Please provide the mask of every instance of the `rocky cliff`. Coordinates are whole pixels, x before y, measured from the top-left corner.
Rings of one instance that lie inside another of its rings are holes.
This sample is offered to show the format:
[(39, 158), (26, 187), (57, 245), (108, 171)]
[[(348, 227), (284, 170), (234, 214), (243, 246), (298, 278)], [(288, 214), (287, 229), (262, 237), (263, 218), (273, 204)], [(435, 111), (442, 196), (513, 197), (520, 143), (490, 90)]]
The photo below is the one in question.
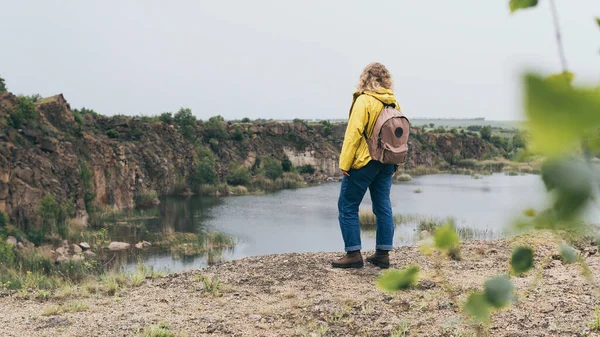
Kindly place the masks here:
[[(301, 121), (282, 123), (274, 121), (263, 123), (233, 123), (222, 121), (219, 127), (227, 133), (219, 139), (211, 136), (206, 123), (199, 122), (193, 127), (194, 145), (183, 137), (179, 126), (175, 123), (124, 116), (107, 117), (94, 114), (74, 114), (62, 94), (35, 102), (35, 117), (25, 121), (14, 116), (21, 103), (18, 96), (5, 92), (0, 94), (0, 211), (9, 215), (10, 219), (24, 230), (38, 224), (37, 205), (46, 194), (51, 194), (59, 203), (70, 199), (75, 206), (76, 217), (82, 225), (87, 222), (86, 202), (89, 198), (98, 205), (124, 209), (133, 207), (136, 195), (149, 191), (155, 191), (162, 195), (172, 193), (175, 185), (189, 185), (190, 177), (194, 176), (199, 156), (198, 146), (214, 154), (218, 174), (223, 181), (231, 162), (241, 163), (250, 168), (256, 165), (257, 158), (272, 156), (281, 160), (287, 157), (295, 166), (312, 165), (316, 170), (316, 176), (321, 179), (338, 174), (337, 164), (346, 125), (309, 125)], [(408, 167), (423, 165), (431, 166), (459, 158), (482, 159), (499, 153), (498, 149), (476, 136), (445, 134), (424, 134), (415, 129), (410, 144)]]

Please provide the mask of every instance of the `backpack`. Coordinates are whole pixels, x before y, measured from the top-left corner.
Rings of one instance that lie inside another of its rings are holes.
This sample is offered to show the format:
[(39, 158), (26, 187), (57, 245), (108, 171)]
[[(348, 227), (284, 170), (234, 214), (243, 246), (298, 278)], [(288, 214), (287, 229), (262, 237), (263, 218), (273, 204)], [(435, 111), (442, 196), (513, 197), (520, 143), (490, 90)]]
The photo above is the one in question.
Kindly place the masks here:
[(380, 101), (384, 106), (376, 120), (373, 128), (371, 138), (367, 138), (366, 133), (368, 129), (368, 123), (363, 134), (367, 142), (371, 158), (385, 164), (393, 164), (397, 165), (404, 164), (406, 161), (408, 150), (408, 140), (410, 129), (409, 120), (405, 117), (403, 113), (395, 108), (395, 104), (388, 105)]

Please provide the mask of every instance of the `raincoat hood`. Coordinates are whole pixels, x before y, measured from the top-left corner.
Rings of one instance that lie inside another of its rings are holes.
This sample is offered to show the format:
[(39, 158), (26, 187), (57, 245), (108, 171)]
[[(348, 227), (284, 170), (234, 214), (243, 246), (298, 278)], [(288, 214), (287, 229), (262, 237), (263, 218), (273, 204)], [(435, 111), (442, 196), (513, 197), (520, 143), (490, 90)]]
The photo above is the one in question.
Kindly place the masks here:
[(359, 96), (364, 94), (375, 98), (381, 102), (387, 105), (395, 104), (397, 109), (398, 108), (396, 99), (392, 90), (383, 88), (380, 88), (374, 91), (355, 92), (353, 95), (353, 104)]

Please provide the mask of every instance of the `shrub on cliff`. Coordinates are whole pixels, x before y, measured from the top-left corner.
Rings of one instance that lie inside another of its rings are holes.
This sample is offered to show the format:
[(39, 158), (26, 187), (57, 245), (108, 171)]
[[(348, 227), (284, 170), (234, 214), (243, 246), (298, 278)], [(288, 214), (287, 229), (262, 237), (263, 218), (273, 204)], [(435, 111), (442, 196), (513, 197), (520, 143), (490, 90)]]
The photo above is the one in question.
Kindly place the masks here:
[(266, 177), (272, 180), (275, 180), (283, 176), (283, 169), (280, 161), (275, 158), (271, 157), (265, 157), (262, 161), (262, 168), (261, 173)]
[(1, 76), (0, 78), (0, 92), (4, 92), (8, 90), (7, 89), (5, 85), (5, 81)]
[(297, 172), (301, 174), (308, 174), (313, 175), (316, 171), (316, 170), (312, 165), (309, 164), (300, 166), (297, 168)]
[(289, 160), (290, 159), (286, 157), (282, 160), (281, 165), (284, 172), (292, 172), (294, 171), (294, 167), (292, 162)]
[(7, 217), (5, 213), (4, 212), (0, 212), (0, 229), (2, 229), (6, 227), (7, 221)]
[(196, 171), (192, 179), (192, 182), (195, 187), (202, 185), (214, 185), (219, 182), (219, 178), (215, 169), (215, 162), (208, 157), (205, 157), (200, 160), (196, 167)]
[(251, 172), (246, 166), (234, 163), (231, 166), (226, 178), (228, 184), (233, 186), (244, 185), (244, 186), (248, 185), (251, 179)]
[(219, 116), (214, 116), (209, 119), (204, 125), (205, 126), (206, 138), (208, 139), (225, 140), (229, 138), (225, 124), (225, 120), (222, 116), (218, 115)]
[(490, 126), (485, 126), (480, 129), (480, 134), (481, 138), (487, 141), (490, 141), (492, 137), (492, 131)]
[(18, 128), (24, 123), (30, 122), (36, 118), (37, 114), (35, 108), (34, 101), (28, 97), (24, 96), (18, 96), (16, 105), (9, 111), (10, 120), (11, 124), (14, 128)]
[(106, 132), (106, 134), (107, 136), (112, 139), (118, 139), (120, 135), (119, 132), (113, 129), (111, 129)]
[(185, 139), (191, 142), (195, 141), (197, 137), (196, 136), (196, 128), (195, 130), (196, 122), (196, 118), (192, 113), (191, 109), (187, 108), (181, 108), (175, 115), (173, 119), (176, 124), (180, 127), (179, 131)]
[(174, 123), (174, 119), (172, 114), (169, 112), (164, 112), (158, 117), (158, 121), (159, 120), (166, 124), (171, 125)]

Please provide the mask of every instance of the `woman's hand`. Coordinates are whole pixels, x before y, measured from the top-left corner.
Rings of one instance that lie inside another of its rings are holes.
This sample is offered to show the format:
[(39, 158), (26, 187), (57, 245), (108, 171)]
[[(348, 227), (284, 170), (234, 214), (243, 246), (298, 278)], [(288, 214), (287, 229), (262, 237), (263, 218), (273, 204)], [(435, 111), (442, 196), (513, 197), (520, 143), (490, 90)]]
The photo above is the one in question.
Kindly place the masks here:
[(344, 176), (349, 177), (350, 175), (348, 171), (342, 170), (341, 171), (343, 175)]

